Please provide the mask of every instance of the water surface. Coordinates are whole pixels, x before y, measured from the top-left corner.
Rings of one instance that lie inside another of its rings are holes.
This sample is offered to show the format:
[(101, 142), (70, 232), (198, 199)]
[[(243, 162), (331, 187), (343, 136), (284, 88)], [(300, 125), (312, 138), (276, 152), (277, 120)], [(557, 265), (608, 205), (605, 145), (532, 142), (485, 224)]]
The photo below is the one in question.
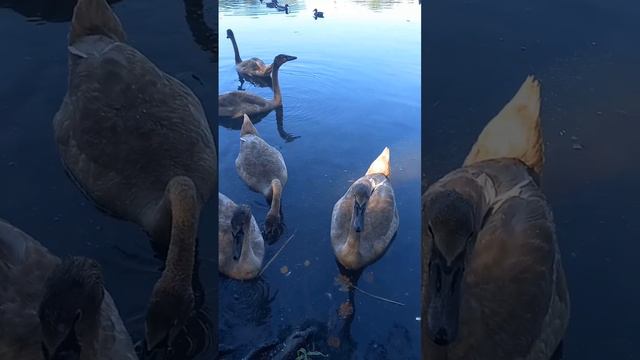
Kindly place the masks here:
[(546, 163), (543, 178), (543, 188), (553, 209), (571, 298), (571, 317), (564, 348), (566, 359), (637, 359), (640, 355), (638, 348), (640, 317), (637, 307), (640, 301), (635, 254), (640, 250), (640, 224), (635, 219), (640, 209), (640, 199), (636, 190), (640, 179), (638, 136), (640, 109), (640, 72), (637, 65), (640, 58), (638, 43), (640, 6), (637, 2), (625, 0), (547, 1), (454, 1), (425, 1), (424, 38), (423, 45), (425, 66), (423, 79), (424, 101), (423, 171), (428, 182), (433, 182), (462, 163), (474, 140), (483, 127), (512, 97), (528, 74), (535, 74), (542, 83), (542, 107), (541, 114), (545, 143)]
[[(392, 182), (395, 191), (400, 220), (399, 232), (384, 257), (364, 271), (358, 286), (371, 293), (405, 303), (400, 306), (355, 293), (355, 319), (349, 331), (357, 344), (353, 357), (364, 358), (387, 351), (391, 358), (417, 358), (419, 353), (419, 286), (420, 104), (420, 7), (416, 1), (291, 1), (289, 15), (255, 1), (224, 1), (220, 3), (219, 28), (222, 35), (229, 28), (234, 30), (242, 58), (259, 57), (269, 64), (278, 53), (298, 56), (297, 60), (283, 64), (280, 73), (284, 106), (280, 126), (273, 111), (255, 125), (263, 138), (281, 151), (286, 162), (289, 176), (283, 195), (283, 212), (287, 231), (276, 244), (267, 247), (265, 262), (295, 233), (290, 242), (258, 281), (242, 283), (221, 278), (220, 323), (221, 342), (234, 358), (245, 355), (251, 348), (278, 337), (281, 331), (302, 326), (306, 322), (326, 323), (346, 296), (333, 282), (339, 272), (330, 242), (331, 213), (334, 204), (387, 145), (391, 148)], [(258, 222), (263, 224), (268, 208), (262, 195), (251, 192), (237, 175), (234, 162), (239, 150), (239, 131), (219, 126), (220, 190), (236, 202), (249, 204)], [(236, 90), (239, 85), (231, 42), (223, 35), (219, 39), (219, 93)], [(272, 97), (270, 88), (257, 88), (245, 83), (246, 91), (268, 98)], [(311, 14), (314, 8), (324, 12), (324, 18), (315, 20)], [(316, 346), (327, 348), (321, 339)]]

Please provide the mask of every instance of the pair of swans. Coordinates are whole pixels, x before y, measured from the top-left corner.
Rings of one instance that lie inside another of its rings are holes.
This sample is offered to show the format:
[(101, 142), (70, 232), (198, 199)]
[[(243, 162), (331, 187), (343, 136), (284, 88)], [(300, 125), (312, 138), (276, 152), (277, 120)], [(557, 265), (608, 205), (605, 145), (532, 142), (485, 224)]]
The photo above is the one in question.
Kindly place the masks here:
[(255, 84), (265, 86), (271, 86), (273, 90), (273, 97), (271, 100), (263, 98), (254, 94), (250, 94), (242, 91), (236, 91), (220, 95), (218, 107), (218, 117), (225, 119), (231, 119), (242, 120), (244, 114), (254, 118), (265, 115), (278, 108), (282, 107), (282, 97), (279, 79), (279, 68), (285, 63), (297, 59), (297, 57), (283, 54), (276, 55), (272, 64), (267, 66), (263, 61), (257, 58), (253, 58), (243, 61), (240, 57), (238, 47), (232, 30), (227, 29), (227, 37), (231, 39), (234, 49), (235, 55), (236, 69), (241, 79), (244, 78)]
[(424, 359), (519, 359), (544, 360), (559, 358), (562, 341), (569, 319), (569, 296), (550, 208), (540, 187), (540, 180), (544, 159), (539, 113), (540, 109), (540, 89), (538, 81), (529, 76), (514, 97), (482, 131), (460, 169), (454, 170), (430, 186), (422, 196), (422, 346)]
[[(271, 204), (265, 220), (265, 234), (268, 240), (272, 242), (279, 237), (283, 230), (281, 215), (281, 199), (283, 189), (288, 179), (288, 173), (282, 154), (275, 148), (262, 139), (248, 116), (245, 113), (240, 134), (240, 150), (235, 162), (237, 172), (243, 181), (254, 191), (262, 194)], [(264, 239), (247, 205), (237, 205), (222, 193), (219, 193), (219, 271), (232, 278), (244, 280), (256, 277), (261, 269), (264, 255)]]
[(240, 90), (245, 79), (259, 87), (271, 87), (273, 91), (273, 99), (267, 99), (241, 91), (232, 92), (220, 95), (218, 108), (219, 124), (225, 127), (233, 129), (241, 129), (244, 114), (249, 115), (254, 123), (258, 122), (275, 109), (278, 132), (285, 141), (290, 142), (299, 137), (284, 131), (284, 114), (282, 106), (282, 97), (279, 79), (279, 69), (282, 64), (296, 59), (296, 57), (282, 54), (275, 57), (272, 64), (267, 65), (260, 59), (255, 57), (247, 60), (241, 60), (238, 47), (233, 30), (227, 29), (227, 36), (231, 41), (234, 49), (236, 68), (241, 84)]
[[(194, 94), (183, 84), (160, 70), (143, 55), (126, 43), (126, 35), (118, 19), (104, 0), (79, 0), (75, 8), (69, 36), (69, 74), (68, 91), (53, 121), (56, 143), (68, 175), (88, 198), (110, 215), (139, 224), (150, 236), (153, 247), (166, 258), (164, 269), (152, 292), (145, 324), (145, 340), (147, 351), (170, 348), (174, 339), (193, 311), (194, 303), (192, 280), (194, 270), (196, 237), (201, 208), (211, 195), (217, 180), (217, 158), (214, 141), (201, 104)], [(4, 260), (0, 268), (6, 284), (18, 284), (21, 279), (11, 264), (19, 261), (25, 267), (38, 267), (38, 281), (28, 283), (29, 291), (41, 294), (44, 278), (50, 275), (52, 289), (59, 298), (50, 304), (52, 315), (59, 311), (61, 318), (45, 318), (50, 333), (45, 334), (45, 351), (50, 354), (73, 350), (80, 359), (108, 359), (133, 357), (132, 352), (127, 341), (118, 342), (118, 348), (102, 349), (95, 356), (83, 342), (84, 335), (92, 342), (115, 335), (86, 327), (86, 316), (93, 316), (74, 292), (63, 292), (65, 276), (76, 276), (96, 280), (90, 287), (92, 306), (98, 301), (97, 271), (86, 261), (54, 266), (58, 261), (32, 240), (4, 224), (3, 253), (11, 253), (14, 259)], [(34, 298), (17, 296), (12, 299), (2, 299), (1, 303), (15, 302), (15, 312), (0, 314), (0, 322), (4, 323), (6, 318), (21, 319), (28, 323), (35, 324)], [(34, 340), (20, 350), (30, 354), (40, 352), (38, 332), (28, 333)], [(110, 318), (117, 318), (117, 312), (105, 291), (101, 306), (109, 306)], [(23, 334), (12, 332), (13, 340), (19, 343)], [(17, 353), (6, 358), (30, 358)], [(25, 252), (31, 247), (36, 248), (32, 254)]]

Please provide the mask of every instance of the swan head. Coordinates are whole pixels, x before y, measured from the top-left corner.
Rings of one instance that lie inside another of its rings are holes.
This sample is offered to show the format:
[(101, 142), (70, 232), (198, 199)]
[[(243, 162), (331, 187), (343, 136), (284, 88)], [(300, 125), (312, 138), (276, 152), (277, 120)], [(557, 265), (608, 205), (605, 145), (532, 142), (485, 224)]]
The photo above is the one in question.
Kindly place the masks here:
[(242, 252), (243, 240), (246, 235), (245, 230), (251, 222), (251, 211), (249, 206), (242, 204), (237, 207), (234, 212), (231, 219), (231, 230), (233, 238), (234, 243), (233, 250), (233, 260), (239, 260)]
[(317, 9), (318, 8), (314, 9), (313, 8), (313, 13), (317, 13), (318, 12)]
[[(81, 257), (72, 257), (62, 261), (50, 275), (45, 284), (45, 292), (39, 307), (38, 314), (42, 332), (42, 350), (44, 358), (48, 360), (66, 360), (79, 359), (83, 343), (82, 338), (90, 336), (96, 332), (99, 325), (100, 311), (104, 295), (102, 271), (97, 261)], [(85, 342), (90, 344), (94, 340), (89, 340)]]
[(226, 30), (227, 36), (225, 36), (229, 39), (234, 38), (234, 35), (232, 30), (231, 29), (227, 29), (227, 32)]
[(371, 185), (367, 183), (363, 182), (354, 183), (353, 192), (354, 199), (353, 220), (352, 222), (353, 230), (357, 233), (364, 231), (364, 222), (365, 212), (369, 198), (370, 198), (372, 191)]
[(429, 335), (436, 344), (444, 346), (448, 345), (456, 340), (458, 333), (462, 285), (466, 264), (475, 242), (477, 232), (474, 207), (471, 201), (457, 191), (446, 189), (427, 193), (423, 204), (426, 218), (427, 231), (426, 236), (431, 248), (428, 263), (428, 296), (427, 300), (428, 324)]
[[(295, 60), (298, 58), (296, 56), (292, 56), (284, 54), (279, 54), (274, 58), (273, 65), (276, 66), (280, 66), (285, 63), (291, 61)], [(286, 7), (289, 5), (285, 6)]]
[(191, 282), (177, 281), (177, 278), (166, 276), (166, 271), (154, 287), (151, 298), (146, 318), (145, 327), (145, 342), (147, 351), (154, 354), (161, 353), (171, 353), (174, 342), (177, 336), (183, 329), (192, 312), (194, 305), (194, 297)]

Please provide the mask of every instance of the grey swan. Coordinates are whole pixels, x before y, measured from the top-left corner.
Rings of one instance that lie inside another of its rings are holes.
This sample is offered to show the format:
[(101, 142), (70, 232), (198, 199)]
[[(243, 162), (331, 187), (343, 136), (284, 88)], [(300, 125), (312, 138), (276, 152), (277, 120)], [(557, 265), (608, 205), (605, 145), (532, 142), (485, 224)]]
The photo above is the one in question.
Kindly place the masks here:
[(257, 130), (253, 125), (249, 117), (245, 114), (240, 136), (240, 150), (235, 162), (237, 172), (242, 180), (254, 191), (262, 194), (271, 203), (265, 222), (265, 233), (269, 242), (273, 243), (281, 235), (283, 228), (281, 213), (281, 199), (283, 189), (288, 179), (286, 164), (281, 153), (261, 138)]
[(258, 275), (261, 269), (265, 251), (263, 237), (248, 205), (238, 205), (222, 193), (219, 193), (218, 218), (218, 267), (220, 272), (231, 278), (239, 280), (246, 280), (254, 278)]
[(285, 63), (297, 59), (297, 57), (283, 54), (279, 54), (274, 58), (272, 71), (271, 75), (272, 79), (273, 99), (269, 100), (263, 98), (259, 96), (241, 91), (236, 91), (219, 95), (218, 110), (218, 117), (225, 118), (242, 119), (244, 114), (251, 116), (265, 115), (275, 109), (282, 106), (282, 98), (278, 73), (280, 67)]
[(530, 75), (511, 101), (485, 126), (460, 169), (453, 171), (428, 187), (422, 198), (422, 346), (424, 359), (462, 359), (493, 360), (510, 359), (548, 360), (557, 355), (568, 324), (570, 308), (568, 291), (551, 210), (540, 187), (540, 177), (544, 161), (542, 133), (540, 127), (540, 84)]
[(131, 339), (124, 325), (114, 302), (104, 285), (100, 266), (93, 260), (80, 257), (67, 258), (63, 260), (52, 254), (36, 240), (4, 220), (0, 219), (0, 282), (2, 289), (0, 293), (0, 358), (28, 360), (57, 359), (102, 360), (114, 359), (133, 360), (137, 358)]
[(168, 348), (192, 311), (194, 299), (191, 281), (195, 259), (195, 245), (201, 207), (211, 196), (217, 180), (217, 159), (212, 134), (200, 102), (186, 86), (160, 70), (143, 55), (126, 43), (124, 31), (118, 19), (104, 0), (79, 0), (74, 11), (69, 38), (69, 79), (67, 93), (53, 121), (55, 140), (65, 169), (78, 188), (101, 209), (112, 216), (137, 223), (150, 235), (152, 245), (159, 254), (166, 257), (165, 269), (154, 289), (147, 315), (145, 336), (147, 349), (151, 351), (160, 346)]
[(227, 38), (231, 40), (233, 46), (236, 66), (236, 70), (240, 78), (241, 86), (245, 79), (257, 86), (271, 86), (272, 82), (271, 75), (273, 64), (266, 65), (261, 59), (254, 57), (243, 61), (240, 56), (238, 46), (233, 32), (231, 29), (227, 29)]
[(399, 218), (396, 206), (394, 191), (390, 182), (390, 153), (389, 148), (385, 148), (381, 154), (373, 161), (366, 173), (352, 184), (347, 191), (334, 205), (331, 222), (331, 243), (337, 259), (342, 266), (349, 270), (359, 270), (376, 261), (384, 254), (398, 229), (399, 223)]
[[(99, 208), (112, 216), (139, 224), (151, 236), (152, 244), (160, 254), (165, 254), (173, 238), (189, 237), (197, 232), (197, 228), (189, 229), (183, 234), (175, 232), (171, 223), (180, 217), (188, 217), (195, 227), (201, 207), (211, 196), (217, 180), (217, 161), (216, 150), (210, 128), (199, 100), (185, 85), (160, 70), (143, 55), (126, 43), (124, 31), (118, 19), (104, 0), (80, 0), (76, 6), (69, 36), (69, 80), (67, 93), (53, 121), (55, 140), (65, 169), (76, 184)], [(187, 206), (192, 196), (196, 199), (195, 207)]]

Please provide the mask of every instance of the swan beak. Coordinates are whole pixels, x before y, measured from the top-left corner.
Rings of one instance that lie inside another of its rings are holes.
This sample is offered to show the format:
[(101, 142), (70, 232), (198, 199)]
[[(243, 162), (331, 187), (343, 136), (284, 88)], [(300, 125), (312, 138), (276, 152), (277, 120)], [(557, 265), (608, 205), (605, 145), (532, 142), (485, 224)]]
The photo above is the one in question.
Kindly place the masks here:
[(290, 61), (295, 60), (298, 58), (295, 56), (286, 55), (286, 61)]
[(358, 233), (362, 232), (364, 229), (364, 217), (365, 205), (361, 205), (356, 202), (354, 209), (355, 214), (353, 222), (353, 226), (354, 230)]
[(436, 265), (437, 261), (429, 261), (428, 304), (428, 324), (429, 336), (434, 343), (441, 346), (447, 346), (456, 340), (458, 334), (461, 293), (460, 289), (463, 277), (463, 273), (464, 269), (461, 263), (455, 264), (448, 266)]
[(237, 233), (233, 234), (234, 241), (233, 256), (234, 260), (238, 260), (240, 257), (242, 250), (242, 243), (244, 235), (244, 233), (242, 229), (240, 229)]

